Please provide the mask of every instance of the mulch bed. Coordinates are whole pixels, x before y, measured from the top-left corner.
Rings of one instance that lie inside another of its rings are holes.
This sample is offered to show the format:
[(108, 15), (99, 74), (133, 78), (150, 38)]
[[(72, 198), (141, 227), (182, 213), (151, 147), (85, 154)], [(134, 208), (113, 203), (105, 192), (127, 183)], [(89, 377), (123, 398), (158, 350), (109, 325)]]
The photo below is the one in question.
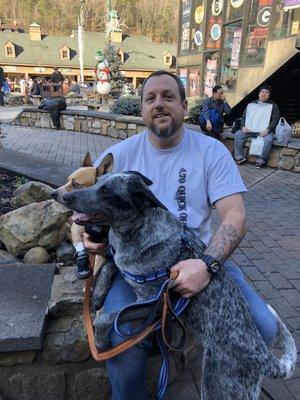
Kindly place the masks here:
[(11, 174), (6, 173), (0, 170), (0, 216), (13, 210), (14, 208), (12, 204), (11, 198), (13, 197), (13, 193), (16, 189), (17, 187), (26, 182), (26, 179), (22, 177)]

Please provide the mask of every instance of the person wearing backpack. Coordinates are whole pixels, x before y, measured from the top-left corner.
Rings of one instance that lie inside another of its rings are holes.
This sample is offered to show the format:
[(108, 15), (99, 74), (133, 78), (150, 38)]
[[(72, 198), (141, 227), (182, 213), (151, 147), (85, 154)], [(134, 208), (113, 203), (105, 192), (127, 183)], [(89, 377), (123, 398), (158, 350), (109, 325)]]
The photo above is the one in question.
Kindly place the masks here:
[(199, 123), (202, 131), (209, 134), (217, 139), (221, 140), (221, 135), (223, 131), (224, 121), (224, 114), (230, 114), (231, 108), (227, 102), (224, 93), (222, 86), (218, 85), (215, 85), (212, 90), (212, 96), (202, 102), (202, 109), (199, 118)]

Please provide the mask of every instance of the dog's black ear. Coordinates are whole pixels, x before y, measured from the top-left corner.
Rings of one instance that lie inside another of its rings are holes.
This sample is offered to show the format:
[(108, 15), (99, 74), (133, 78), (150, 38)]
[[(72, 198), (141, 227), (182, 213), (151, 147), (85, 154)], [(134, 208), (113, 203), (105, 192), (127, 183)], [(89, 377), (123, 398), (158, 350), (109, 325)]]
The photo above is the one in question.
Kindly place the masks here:
[(138, 175), (141, 179), (142, 177), (142, 179), (147, 186), (151, 186), (153, 183), (152, 181), (141, 173), (137, 171), (126, 171), (123, 173), (129, 174), (133, 174)]
[(90, 152), (87, 152), (81, 164), (82, 167), (93, 167), (93, 163), (91, 157)]
[(130, 196), (132, 202), (137, 208), (142, 209), (148, 208), (151, 207), (160, 207), (164, 209), (167, 209), (155, 196), (152, 192), (140, 183), (138, 182), (130, 182), (128, 185), (128, 192)]
[(96, 175), (97, 177), (112, 172), (113, 167), (114, 163), (113, 157), (112, 153), (108, 153), (103, 159), (100, 164), (97, 168), (96, 171)]

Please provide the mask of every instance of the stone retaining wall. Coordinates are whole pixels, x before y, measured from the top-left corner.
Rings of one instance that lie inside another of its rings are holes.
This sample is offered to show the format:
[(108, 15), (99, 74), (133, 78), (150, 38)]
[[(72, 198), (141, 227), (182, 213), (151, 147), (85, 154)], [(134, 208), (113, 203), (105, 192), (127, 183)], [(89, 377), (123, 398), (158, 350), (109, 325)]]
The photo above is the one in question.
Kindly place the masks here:
[[(37, 351), (0, 352), (0, 400), (109, 400), (111, 396), (105, 363), (94, 361), (91, 357), (82, 319), (83, 281), (77, 280), (74, 275), (74, 267), (59, 267), (59, 273), (54, 276), (51, 295), (49, 303), (49, 311), (43, 348)], [(161, 357), (158, 353), (151, 357), (148, 367), (147, 382), (154, 399), (155, 395), (159, 369), (161, 365)], [(182, 373), (182, 366), (179, 355), (175, 355), (170, 364), (170, 378), (169, 382), (171, 387)], [(193, 358), (196, 352), (193, 347)]]
[[(61, 113), (61, 129), (72, 130), (80, 132), (86, 132), (95, 134), (99, 134), (115, 138), (124, 139), (144, 130), (144, 126), (142, 118), (115, 114), (104, 112), (94, 111), (66, 110)], [(297, 172), (300, 172), (300, 139), (294, 137), (290, 142), (288, 146), (284, 146), (275, 141), (270, 154), (268, 162), (269, 167)], [(15, 120), (15, 124), (19, 125), (30, 126), (45, 128), (53, 128), (49, 115), (46, 111), (39, 110), (35, 107), (29, 107), (24, 109), (23, 113)], [(232, 152), (234, 135), (225, 131), (224, 145)], [(250, 144), (250, 139), (245, 144), (248, 162), (255, 163), (255, 157), (248, 155)], [(187, 125), (188, 128), (195, 131), (200, 131), (199, 127), (194, 125)]]

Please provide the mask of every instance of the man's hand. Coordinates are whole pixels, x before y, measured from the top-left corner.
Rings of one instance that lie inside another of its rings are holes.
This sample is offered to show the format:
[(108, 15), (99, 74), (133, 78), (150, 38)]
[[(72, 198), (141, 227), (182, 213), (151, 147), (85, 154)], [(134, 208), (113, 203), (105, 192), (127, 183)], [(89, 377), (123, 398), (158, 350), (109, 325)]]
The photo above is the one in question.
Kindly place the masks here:
[(208, 284), (211, 278), (211, 274), (208, 272), (206, 264), (202, 260), (198, 259), (190, 259), (188, 260), (182, 261), (177, 264), (171, 268), (171, 272), (178, 272), (178, 276), (174, 282), (174, 291), (178, 292), (185, 298), (189, 298), (195, 295), (205, 288)]
[(101, 253), (106, 248), (107, 244), (105, 243), (96, 243), (89, 240), (89, 236), (87, 233), (83, 233), (83, 242), (86, 250), (91, 251), (89, 252)]
[(244, 127), (242, 127), (242, 132), (245, 133), (249, 133), (250, 131), (248, 128)]
[(260, 136), (263, 137), (264, 137), (270, 132), (268, 130), (264, 130), (260, 132)]
[(206, 129), (210, 132), (212, 129), (212, 125), (210, 121), (208, 120), (206, 123)]

